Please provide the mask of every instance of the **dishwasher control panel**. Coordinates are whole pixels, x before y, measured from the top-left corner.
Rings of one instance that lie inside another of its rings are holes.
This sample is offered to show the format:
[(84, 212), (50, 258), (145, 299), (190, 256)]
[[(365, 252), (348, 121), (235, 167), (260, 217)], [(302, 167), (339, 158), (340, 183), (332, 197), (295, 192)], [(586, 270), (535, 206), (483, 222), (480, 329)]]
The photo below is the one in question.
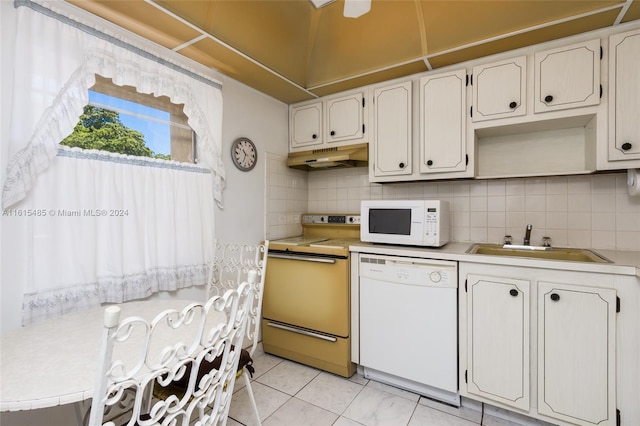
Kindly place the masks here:
[(415, 258), (397, 257), (377, 255), (360, 254), (360, 266), (359, 274), (361, 278), (368, 278), (373, 280), (400, 284), (422, 286), (431, 286), (445, 288), (457, 288), (457, 262)]

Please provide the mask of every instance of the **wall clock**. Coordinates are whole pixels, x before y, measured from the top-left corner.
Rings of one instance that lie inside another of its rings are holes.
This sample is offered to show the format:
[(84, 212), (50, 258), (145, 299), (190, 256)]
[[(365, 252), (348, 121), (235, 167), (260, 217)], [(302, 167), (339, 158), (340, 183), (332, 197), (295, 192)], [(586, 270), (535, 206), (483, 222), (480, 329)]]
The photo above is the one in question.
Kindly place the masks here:
[(231, 156), (234, 164), (240, 171), (250, 171), (255, 167), (257, 160), (257, 150), (254, 143), (248, 138), (241, 137), (237, 139), (232, 143), (231, 150)]

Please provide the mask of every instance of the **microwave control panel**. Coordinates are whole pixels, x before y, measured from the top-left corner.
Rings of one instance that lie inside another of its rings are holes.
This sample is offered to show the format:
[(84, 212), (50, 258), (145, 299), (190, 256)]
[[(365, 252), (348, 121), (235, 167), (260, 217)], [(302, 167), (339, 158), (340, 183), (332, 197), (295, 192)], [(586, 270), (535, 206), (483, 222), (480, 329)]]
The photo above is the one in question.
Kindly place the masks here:
[(439, 228), (440, 217), (439, 212), (437, 207), (425, 207), (425, 220), (424, 222), (425, 226), (424, 230), (425, 242), (428, 244), (433, 244), (437, 241)]

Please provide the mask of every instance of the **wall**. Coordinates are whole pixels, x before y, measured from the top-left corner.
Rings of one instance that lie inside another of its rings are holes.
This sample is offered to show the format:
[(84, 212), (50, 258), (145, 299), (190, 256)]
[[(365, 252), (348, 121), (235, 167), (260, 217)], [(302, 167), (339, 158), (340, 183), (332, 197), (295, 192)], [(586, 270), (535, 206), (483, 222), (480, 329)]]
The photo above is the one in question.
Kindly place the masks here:
[[(266, 201), (265, 186), (270, 152), (285, 157), (288, 150), (288, 109), (287, 105), (231, 79), (225, 79), (223, 89), (224, 104), (223, 121), (223, 158), (226, 174), (226, 185), (224, 193), (224, 209), (216, 209), (215, 224), (217, 237), (226, 241), (257, 243), (266, 238), (266, 222), (265, 207)], [(240, 136), (249, 138), (255, 143), (258, 150), (258, 160), (255, 168), (248, 172), (241, 172), (233, 164), (230, 153), (230, 147), (234, 140)]]
[[(329, 171), (300, 172), (295, 170), (272, 175), (268, 185), (270, 192), (282, 193), (305, 178), (298, 173), (308, 173), (308, 196), (306, 212), (352, 213), (360, 211), (360, 201), (367, 199), (440, 199), (449, 201), (451, 210), (452, 240), (462, 242), (501, 242), (506, 234), (512, 235), (515, 242), (522, 241), (526, 224), (533, 224), (532, 244), (540, 244), (543, 236), (551, 236), (553, 245), (562, 246), (640, 251), (640, 197), (627, 195), (626, 173), (566, 176), (513, 179), (432, 181), (390, 184), (368, 183), (367, 167)], [(282, 218), (291, 223), (299, 213), (297, 209), (283, 213), (271, 204), (268, 212), (270, 219), (270, 233), (278, 237), (293, 236), (302, 229), (293, 227), (283, 228), (275, 218)], [(280, 166), (284, 167), (284, 158), (280, 158)]]
[(266, 200), (267, 206), (265, 218), (267, 223), (266, 238), (273, 240), (302, 234), (302, 228), (299, 221), (302, 213), (310, 212), (308, 205), (308, 172), (289, 168), (286, 165), (286, 155), (268, 153), (268, 168), (266, 185)]

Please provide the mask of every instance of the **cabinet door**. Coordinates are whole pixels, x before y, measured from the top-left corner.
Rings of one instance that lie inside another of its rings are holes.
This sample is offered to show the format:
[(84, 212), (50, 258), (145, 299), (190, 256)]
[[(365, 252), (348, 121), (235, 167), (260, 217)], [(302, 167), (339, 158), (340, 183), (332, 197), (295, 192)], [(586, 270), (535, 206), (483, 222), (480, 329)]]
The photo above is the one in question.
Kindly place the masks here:
[(290, 118), (290, 150), (301, 149), (306, 149), (310, 146), (318, 145), (322, 143), (321, 131), (322, 127), (322, 102), (316, 102), (314, 103), (291, 107)]
[(329, 99), (325, 101), (325, 115), (326, 119), (325, 134), (325, 140), (329, 143), (347, 140), (355, 140), (362, 139), (364, 134), (364, 94), (360, 92), (334, 99)]
[(610, 116), (609, 160), (640, 159), (640, 78), (638, 74), (640, 67), (640, 30), (610, 36), (609, 48), (610, 55), (609, 68), (610, 88), (609, 94)]
[(615, 290), (540, 282), (538, 297), (538, 413), (575, 424), (586, 425), (614, 425), (616, 421), (615, 366), (616, 295)]
[(517, 408), (528, 411), (530, 402), (529, 392), (529, 319), (530, 315), (529, 300), (529, 281), (469, 274), (467, 278), (467, 368), (467, 392)]
[(383, 176), (404, 175), (412, 173), (412, 90), (411, 81), (405, 82), (375, 89), (373, 96), (374, 122), (374, 142), (371, 148), (374, 152), (371, 156), (373, 163), (373, 176)]
[(432, 173), (466, 171), (466, 128), (465, 124), (466, 116), (466, 73), (464, 69), (452, 72), (427, 76), (420, 78), (420, 173)]
[(535, 97), (534, 109), (535, 113), (581, 107), (598, 104), (600, 100), (600, 40), (594, 40), (587, 42), (541, 52), (535, 53), (535, 81), (534, 85)]
[(472, 120), (476, 122), (506, 117), (521, 116), (526, 114), (526, 56), (521, 56), (503, 61), (474, 67), (472, 76), (473, 96), (473, 111)]

